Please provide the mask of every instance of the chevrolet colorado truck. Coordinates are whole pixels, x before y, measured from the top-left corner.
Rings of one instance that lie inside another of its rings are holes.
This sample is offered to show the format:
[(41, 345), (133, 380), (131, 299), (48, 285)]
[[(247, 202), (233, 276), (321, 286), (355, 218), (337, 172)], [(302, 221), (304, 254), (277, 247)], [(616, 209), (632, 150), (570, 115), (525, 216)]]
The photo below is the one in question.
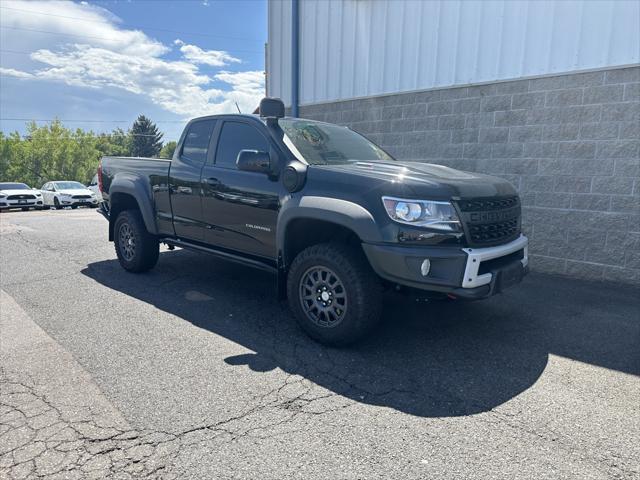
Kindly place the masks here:
[(342, 126), (285, 116), (284, 104), (278, 99), (264, 98), (258, 115), (216, 115), (193, 119), (186, 126), (171, 161), (153, 158), (103, 157), (97, 173), (103, 200), (99, 211), (109, 220), (109, 235), (122, 268), (130, 272), (145, 272), (159, 261), (159, 243), (203, 252), (274, 273), (280, 298), (286, 298), (298, 322), (311, 337), (330, 346), (352, 343), (370, 331), (379, 319), (384, 289), (399, 289), (455, 299), (482, 299), (520, 282), (528, 269), (527, 238), (521, 234), (521, 208), (518, 193), (503, 179), (420, 162), (398, 161), (362, 135)]

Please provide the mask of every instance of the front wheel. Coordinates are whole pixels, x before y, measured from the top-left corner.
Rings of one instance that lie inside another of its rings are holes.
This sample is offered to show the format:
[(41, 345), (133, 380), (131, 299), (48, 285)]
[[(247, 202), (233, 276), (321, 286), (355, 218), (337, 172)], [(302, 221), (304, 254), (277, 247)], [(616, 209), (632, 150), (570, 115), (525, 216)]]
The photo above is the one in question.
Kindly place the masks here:
[(120, 213), (115, 221), (114, 230), (114, 241), (116, 253), (120, 264), (125, 270), (136, 273), (147, 271), (154, 267), (157, 262), (159, 255), (159, 243), (156, 237), (148, 233), (145, 226), (139, 211), (135, 210), (127, 210)]
[(362, 252), (358, 249), (341, 244), (317, 244), (304, 250), (294, 260), (288, 273), (287, 292), (290, 306), (299, 324), (312, 338), (326, 345), (340, 346), (352, 343), (366, 336), (376, 325), (380, 319), (382, 287), (377, 275), (373, 272)]
[(54, 197), (54, 208), (57, 210), (62, 209), (62, 207), (57, 197)]

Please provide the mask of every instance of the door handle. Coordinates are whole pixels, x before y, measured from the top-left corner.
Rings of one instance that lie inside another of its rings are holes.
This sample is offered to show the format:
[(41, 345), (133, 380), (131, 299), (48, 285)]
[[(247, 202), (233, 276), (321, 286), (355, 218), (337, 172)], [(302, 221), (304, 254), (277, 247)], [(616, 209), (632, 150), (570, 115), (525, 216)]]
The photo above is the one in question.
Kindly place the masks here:
[(207, 178), (206, 183), (211, 186), (217, 186), (221, 183), (220, 182), (217, 178), (209, 177), (211, 178)]

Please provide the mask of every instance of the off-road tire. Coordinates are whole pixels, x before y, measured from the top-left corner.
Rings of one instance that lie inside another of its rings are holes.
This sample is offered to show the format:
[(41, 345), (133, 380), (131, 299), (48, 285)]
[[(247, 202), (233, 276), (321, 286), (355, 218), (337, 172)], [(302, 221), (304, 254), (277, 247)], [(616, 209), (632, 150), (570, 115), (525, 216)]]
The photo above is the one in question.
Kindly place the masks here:
[[(125, 210), (120, 213), (117, 218), (114, 225), (114, 242), (116, 254), (120, 264), (124, 269), (130, 272), (139, 273), (147, 271), (154, 267), (157, 262), (159, 255), (159, 243), (156, 237), (152, 235), (147, 231), (140, 213), (138, 210)], [(128, 242), (131, 238), (132, 243)]]
[[(324, 243), (308, 247), (296, 256), (290, 267), (287, 280), (287, 292), (289, 304), (300, 326), (310, 337), (323, 344), (333, 346), (343, 346), (356, 342), (371, 332), (380, 320), (382, 301), (382, 287), (381, 282), (368, 263), (361, 249), (338, 243)], [(312, 275), (317, 267), (335, 273), (345, 292), (346, 304), (343, 317), (333, 324), (319, 325), (318, 322), (303, 304), (311, 301), (302, 299), (304, 290), (302, 284), (308, 274)]]

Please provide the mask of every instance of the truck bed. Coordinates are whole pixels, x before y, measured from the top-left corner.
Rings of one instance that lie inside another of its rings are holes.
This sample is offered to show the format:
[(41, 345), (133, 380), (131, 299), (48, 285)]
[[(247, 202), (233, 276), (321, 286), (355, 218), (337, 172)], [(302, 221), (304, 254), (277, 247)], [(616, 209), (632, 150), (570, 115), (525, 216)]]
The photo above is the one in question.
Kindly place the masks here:
[(105, 191), (108, 192), (109, 186), (115, 175), (130, 174), (147, 179), (149, 185), (156, 185), (160, 183), (167, 184), (171, 164), (171, 160), (165, 159), (142, 157), (123, 157), (107, 156), (102, 158), (101, 164), (102, 168), (102, 181)]
[(169, 168), (171, 164), (171, 160), (165, 159), (146, 157), (133, 157), (111, 156), (106, 156), (102, 158), (103, 176), (107, 173), (104, 169), (109, 169), (109, 167), (113, 167), (117, 168), (118, 172), (125, 171), (130, 171), (139, 173), (141, 169), (151, 169), (155, 172), (164, 171), (167, 176), (169, 172)]
[(173, 230), (169, 183), (171, 160), (165, 159), (142, 157), (125, 157), (107, 156), (102, 158), (101, 164), (102, 178), (102, 196), (107, 212), (111, 207), (111, 185), (116, 179), (120, 190), (149, 200), (143, 203), (153, 212), (159, 233), (173, 234)]

